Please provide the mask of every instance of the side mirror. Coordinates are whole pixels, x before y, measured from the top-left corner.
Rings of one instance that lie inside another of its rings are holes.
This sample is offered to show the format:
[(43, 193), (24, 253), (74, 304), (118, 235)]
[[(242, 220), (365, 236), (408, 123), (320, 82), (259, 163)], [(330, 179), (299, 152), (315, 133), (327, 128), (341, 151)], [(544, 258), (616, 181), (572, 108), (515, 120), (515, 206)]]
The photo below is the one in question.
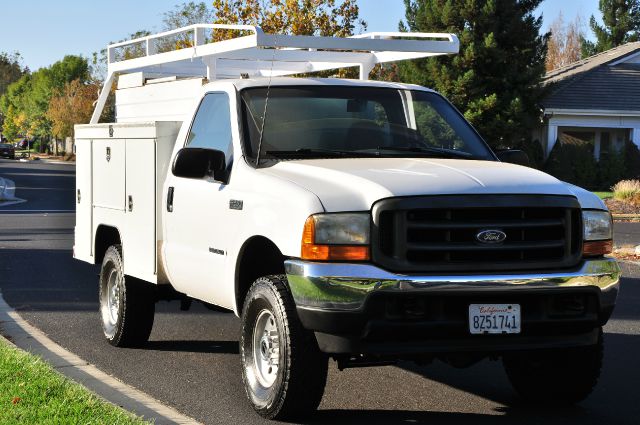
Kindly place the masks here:
[(524, 151), (520, 150), (497, 150), (496, 154), (500, 161), (529, 167), (531, 166), (530, 160), (528, 156)]
[(197, 179), (202, 179), (206, 177), (213, 177), (214, 180), (226, 183), (227, 174), (225, 154), (218, 150), (199, 148), (182, 148), (177, 154), (173, 163), (172, 172), (175, 176), (179, 177)]

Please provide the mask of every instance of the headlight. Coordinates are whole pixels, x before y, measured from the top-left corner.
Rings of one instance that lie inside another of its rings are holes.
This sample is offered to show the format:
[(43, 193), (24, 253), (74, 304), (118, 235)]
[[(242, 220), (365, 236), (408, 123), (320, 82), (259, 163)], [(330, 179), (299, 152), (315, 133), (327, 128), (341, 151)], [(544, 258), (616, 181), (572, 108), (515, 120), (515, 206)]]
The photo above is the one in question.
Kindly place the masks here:
[(370, 223), (370, 215), (366, 213), (337, 213), (333, 214), (317, 214), (309, 217), (304, 225), (301, 254), (301, 259), (316, 260), (361, 261), (369, 259)]
[(311, 217), (315, 223), (315, 244), (341, 245), (347, 245), (354, 244), (361, 245), (369, 243), (370, 223), (369, 214), (357, 213), (340, 213), (336, 214), (319, 214)]
[(606, 211), (587, 210), (582, 212), (584, 233), (583, 254), (584, 257), (599, 257), (611, 253), (613, 249), (612, 232), (612, 221), (610, 213)]
[(612, 239), (612, 221), (610, 213), (606, 211), (587, 210), (582, 212), (584, 231), (584, 241), (607, 240)]

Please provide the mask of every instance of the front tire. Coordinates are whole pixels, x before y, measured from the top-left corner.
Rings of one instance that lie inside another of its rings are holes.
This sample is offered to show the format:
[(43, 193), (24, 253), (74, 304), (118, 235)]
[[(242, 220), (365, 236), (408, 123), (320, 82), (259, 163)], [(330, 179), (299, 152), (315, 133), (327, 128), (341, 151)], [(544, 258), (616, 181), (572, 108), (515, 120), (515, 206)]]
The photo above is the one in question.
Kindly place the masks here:
[(268, 419), (291, 419), (304, 417), (316, 410), (322, 398), (327, 377), (328, 359), (319, 349), (313, 333), (303, 328), (297, 316), (294, 302), (287, 288), (287, 281), (284, 275), (261, 277), (253, 283), (249, 290), (244, 303), (242, 315), (242, 328), (240, 344), (243, 379), (246, 393), (256, 412)]
[(544, 403), (548, 405), (569, 405), (577, 403), (587, 398), (597, 383), (601, 370), (603, 359), (603, 345), (602, 328), (596, 345), (583, 347), (529, 352), (507, 355), (503, 357), (503, 362), (508, 378), (516, 391), (526, 402)]
[(99, 284), (100, 317), (104, 336), (111, 345), (122, 347), (138, 347), (147, 342), (153, 326), (155, 310), (155, 297), (150, 284), (125, 275), (123, 265), (122, 249), (119, 244), (108, 248), (105, 254), (101, 268)]

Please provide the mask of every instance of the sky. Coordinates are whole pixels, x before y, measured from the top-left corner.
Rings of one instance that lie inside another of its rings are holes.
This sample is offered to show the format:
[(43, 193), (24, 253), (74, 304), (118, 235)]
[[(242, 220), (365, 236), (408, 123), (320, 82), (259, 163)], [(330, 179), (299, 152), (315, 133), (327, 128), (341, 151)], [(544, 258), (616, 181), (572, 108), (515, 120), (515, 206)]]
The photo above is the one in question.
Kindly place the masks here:
[[(67, 54), (78, 54), (90, 58), (92, 53), (103, 49), (108, 43), (126, 38), (130, 34), (144, 29), (154, 32), (160, 31), (163, 13), (172, 9), (184, 1), (168, 0), (86, 0), (82, 1), (62, 0), (54, 1), (38, 0), (3, 1), (0, 19), (0, 51), (11, 53), (17, 51), (22, 55), (23, 63), (32, 70), (48, 66), (61, 59)], [(368, 31), (397, 31), (399, 21), (404, 18), (404, 0), (358, 0), (360, 15), (368, 24)], [(572, 20), (577, 14), (581, 15), (585, 23), (592, 14), (598, 16), (598, 0), (544, 0), (536, 13), (543, 13), (545, 31), (562, 10), (566, 22)]]

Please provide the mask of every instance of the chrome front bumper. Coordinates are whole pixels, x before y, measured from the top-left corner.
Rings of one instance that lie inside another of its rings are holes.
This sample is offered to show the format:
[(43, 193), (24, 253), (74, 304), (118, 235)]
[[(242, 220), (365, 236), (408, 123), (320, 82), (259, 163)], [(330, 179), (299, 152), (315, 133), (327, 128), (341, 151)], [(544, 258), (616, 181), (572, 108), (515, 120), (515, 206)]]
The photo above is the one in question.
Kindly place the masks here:
[(562, 288), (593, 287), (600, 289), (600, 309), (614, 306), (619, 286), (620, 270), (615, 260), (610, 258), (583, 261), (575, 270), (552, 273), (543, 272), (515, 274), (432, 276), (394, 274), (369, 264), (331, 263), (320, 263), (291, 260), (285, 261), (285, 268), (292, 294), (298, 308), (340, 312), (355, 312), (362, 309), (368, 296), (374, 292), (401, 293), (415, 292), (419, 293), (479, 290), (488, 291), (520, 291)]

